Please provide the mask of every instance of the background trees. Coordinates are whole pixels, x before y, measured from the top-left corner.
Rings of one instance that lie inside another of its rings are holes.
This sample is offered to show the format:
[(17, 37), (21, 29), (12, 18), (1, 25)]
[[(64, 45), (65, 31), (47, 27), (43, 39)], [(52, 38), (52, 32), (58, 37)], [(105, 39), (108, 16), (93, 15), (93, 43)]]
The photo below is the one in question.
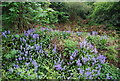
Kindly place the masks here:
[[(90, 18), (93, 18), (91, 19), (97, 23), (101, 23), (99, 24), (103, 23), (107, 25), (120, 26), (120, 13), (119, 15), (120, 11), (120, 4), (119, 6), (120, 2), (102, 2), (100, 3), (95, 3), (94, 2), (93, 7), (94, 5), (92, 13), (90, 14)], [(117, 29), (119, 29), (118, 27)]]
[(57, 22), (57, 14), (55, 13), (58, 13), (51, 8), (49, 8), (49, 4), (51, 3), (44, 2), (46, 3), (36, 2), (17, 2), (5, 3), (7, 2), (3, 3), (3, 25), (4, 27), (2, 28), (12, 28), (10, 27), (17, 29), (23, 30), (24, 29), (28, 29), (33, 27), (37, 24), (41, 24), (40, 23), (44, 24), (53, 23)]
[[(28, 29), (35, 26), (35, 25), (42, 24), (50, 24), (61, 23), (65, 23), (68, 21), (72, 22), (75, 21), (77, 22), (78, 21), (82, 19), (90, 19), (92, 24), (94, 25), (94, 23), (99, 24), (105, 24), (107, 28), (107, 26), (114, 26), (113, 28), (118, 30), (120, 28), (118, 28), (120, 24), (120, 6), (119, 4), (120, 2), (103, 2), (99, 3), (93, 2), (89, 3), (85, 2), (86, 3), (70, 2), (35, 2), (4, 2), (2, 3), (3, 9), (2, 7), (3, 11), (2, 15), (3, 17), (3, 27), (4, 29), (13, 28), (18, 30), (19, 29), (21, 30)], [(82, 23), (81, 21), (80, 23)]]

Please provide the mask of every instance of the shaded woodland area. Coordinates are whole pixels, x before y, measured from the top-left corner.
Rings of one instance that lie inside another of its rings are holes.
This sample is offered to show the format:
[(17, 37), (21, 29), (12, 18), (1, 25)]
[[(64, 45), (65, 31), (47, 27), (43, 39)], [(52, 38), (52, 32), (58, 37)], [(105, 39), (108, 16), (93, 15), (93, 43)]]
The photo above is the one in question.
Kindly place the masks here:
[(2, 63), (2, 79), (111, 79), (116, 80), (120, 79), (120, 68), (119, 70), (120, 64), (120, 44), (119, 40), (120, 34), (120, 2), (3, 2), (2, 5)]

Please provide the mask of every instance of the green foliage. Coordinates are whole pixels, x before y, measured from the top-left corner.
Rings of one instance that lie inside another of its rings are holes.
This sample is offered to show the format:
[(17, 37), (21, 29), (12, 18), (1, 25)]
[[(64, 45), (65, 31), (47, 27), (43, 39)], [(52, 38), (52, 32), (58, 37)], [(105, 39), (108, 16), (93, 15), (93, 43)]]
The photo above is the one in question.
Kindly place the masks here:
[(51, 3), (50, 7), (56, 11), (58, 11), (57, 15), (58, 13), (58, 22), (61, 23), (66, 23), (64, 22), (68, 21), (69, 15), (66, 11), (65, 4), (64, 2), (51, 2)]
[(72, 48), (72, 49), (75, 48), (78, 43), (77, 41), (69, 40), (71, 39), (68, 39), (64, 40), (65, 44), (64, 45), (65, 47)]
[(50, 3), (48, 2), (11, 2), (7, 3), (9, 2), (4, 2), (3, 5), (3, 9), (2, 7), (3, 11), (2, 13), (3, 15), (3, 24), (4, 28), (3, 26), (4, 29), (10, 27), (8, 28), (21, 29), (23, 31), (24, 29), (28, 29), (33, 27), (38, 24), (49, 24), (56, 23), (58, 21), (57, 18), (57, 14), (58, 12), (53, 10), (52, 8), (49, 8)]
[(85, 19), (88, 14), (91, 10), (91, 8), (88, 4), (87, 6), (87, 3), (71, 2), (66, 2), (65, 5), (65, 12), (67, 12), (70, 16), (71, 19), (78, 19), (79, 17)]
[(91, 15), (90, 16), (93, 20), (94, 21), (101, 24), (102, 23), (103, 25), (103, 23), (107, 25), (111, 24), (115, 26), (119, 26), (120, 24), (120, 13), (119, 15), (120, 11), (120, 4), (119, 6), (120, 2), (100, 2), (102, 3), (98, 2), (100, 3), (94, 3), (94, 7)]
[(5, 58), (10, 59), (13, 57), (15, 57), (15, 56), (18, 52), (18, 51), (14, 49), (15, 50), (12, 50), (7, 54), (4, 55)]
[(52, 3), (51, 3), (50, 7), (57, 11), (59, 11), (58, 16), (59, 22), (65, 22), (69, 19), (68, 18), (73, 21), (74, 20), (81, 18), (85, 19), (87, 15), (88, 15), (91, 10), (91, 6), (89, 5), (87, 5), (87, 3), (71, 2), (57, 2), (59, 3), (54, 2)]
[(108, 50), (107, 53), (104, 54), (109, 58), (107, 59), (114, 60), (116, 62), (118, 62), (118, 58), (117, 57), (118, 51), (116, 50), (116, 46), (108, 46), (107, 49)]
[[(103, 64), (103, 67), (101, 69), (100, 79), (105, 79), (105, 78), (107, 75), (112, 76), (112, 79), (120, 79), (120, 70), (114, 66), (113, 65), (111, 66), (108, 64)], [(106, 75), (105, 76), (105, 74), (106, 74)]]
[(102, 35), (101, 37), (99, 36), (89, 36), (88, 35), (87, 40), (96, 46), (96, 48), (98, 48), (100, 50), (105, 50), (106, 49), (107, 39), (103, 38), (102, 39)]

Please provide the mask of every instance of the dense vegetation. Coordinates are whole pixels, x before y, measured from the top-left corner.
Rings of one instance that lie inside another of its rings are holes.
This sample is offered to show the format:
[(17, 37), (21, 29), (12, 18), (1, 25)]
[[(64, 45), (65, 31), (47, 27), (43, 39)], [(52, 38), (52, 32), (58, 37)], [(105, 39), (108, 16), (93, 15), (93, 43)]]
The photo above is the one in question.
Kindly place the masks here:
[(68, 2), (70, 3), (64, 2), (25, 2), (2, 2), (3, 9), (2, 14), (3, 12), (2, 19), (3, 24), (2, 37), (2, 79), (116, 79), (116, 80), (120, 79), (119, 58), (119, 35), (120, 13), (119, 15), (120, 7), (119, 2), (114, 2), (108, 3), (110, 2), (98, 3), (92, 2), (88, 3), (88, 2), (84, 3)]

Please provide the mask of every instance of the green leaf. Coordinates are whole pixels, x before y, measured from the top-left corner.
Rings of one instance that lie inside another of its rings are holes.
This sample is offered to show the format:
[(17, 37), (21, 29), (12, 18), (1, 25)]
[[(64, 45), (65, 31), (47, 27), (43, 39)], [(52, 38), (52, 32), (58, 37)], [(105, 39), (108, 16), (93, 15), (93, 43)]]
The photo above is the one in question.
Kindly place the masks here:
[(5, 54), (5, 58), (9, 59), (15, 56), (15, 53), (16, 55), (18, 51), (16, 50), (11, 50), (6, 56)]
[(16, 39), (17, 38), (21, 37), (19, 35), (15, 35)]

